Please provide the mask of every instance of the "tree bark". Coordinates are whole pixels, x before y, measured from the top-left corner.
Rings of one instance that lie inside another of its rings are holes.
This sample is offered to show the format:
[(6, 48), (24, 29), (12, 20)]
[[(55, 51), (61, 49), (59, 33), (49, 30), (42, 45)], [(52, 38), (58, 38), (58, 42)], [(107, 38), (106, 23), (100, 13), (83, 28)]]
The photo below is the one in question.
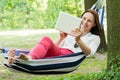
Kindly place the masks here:
[(110, 70), (111, 68), (112, 67), (116, 67), (114, 66), (120, 67), (120, 62), (119, 64), (120, 60), (120, 7), (119, 3), (120, 5), (120, 0), (106, 0), (107, 12), (107, 27), (108, 25), (107, 32), (108, 46), (108, 58), (107, 69)]
[[(105, 37), (104, 26), (102, 28), (102, 36), (100, 36), (101, 40), (100, 46), (99, 46), (98, 51), (99, 53), (102, 49), (103, 52), (103, 50), (106, 51), (107, 51), (107, 46)], [(87, 9), (90, 9), (92, 6), (97, 0), (84, 0), (85, 7), (85, 11)]]
[(85, 7), (85, 11), (87, 9), (90, 9), (92, 6), (97, 0), (84, 0)]

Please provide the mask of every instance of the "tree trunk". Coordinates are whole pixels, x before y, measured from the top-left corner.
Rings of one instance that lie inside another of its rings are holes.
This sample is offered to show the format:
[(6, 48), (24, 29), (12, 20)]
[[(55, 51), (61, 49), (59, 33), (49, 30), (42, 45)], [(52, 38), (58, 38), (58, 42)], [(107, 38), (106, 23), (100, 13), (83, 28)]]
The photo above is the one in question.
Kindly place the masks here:
[(90, 7), (98, 0), (84, 0), (85, 8), (85, 10), (88, 9), (92, 8)]
[[(100, 36), (101, 40), (100, 47), (99, 45), (98, 51), (102, 50), (107, 51), (107, 46), (105, 36), (104, 31), (104, 27), (103, 29), (104, 25), (102, 28), (102, 36)], [(98, 0), (84, 0), (85, 8), (85, 10), (88, 9), (92, 8), (90, 7)]]
[(110, 67), (116, 67), (114, 66), (120, 67), (120, 31), (119, 33), (120, 29), (120, 7), (119, 3), (120, 5), (120, 0), (106, 0), (107, 12), (107, 24), (108, 22), (107, 27), (108, 25), (107, 32), (108, 46), (108, 61), (107, 66), (108, 70), (112, 68)]

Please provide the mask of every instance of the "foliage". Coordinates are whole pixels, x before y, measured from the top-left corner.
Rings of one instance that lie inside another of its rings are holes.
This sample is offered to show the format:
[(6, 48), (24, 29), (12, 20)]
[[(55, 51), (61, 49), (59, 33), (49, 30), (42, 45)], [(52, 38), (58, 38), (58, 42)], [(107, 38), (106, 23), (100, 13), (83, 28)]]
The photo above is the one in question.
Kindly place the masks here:
[[(107, 70), (103, 70), (103, 71), (99, 73), (94, 75), (95, 79), (96, 80), (119, 80), (120, 78), (120, 56), (118, 56), (116, 57), (112, 59), (111, 58), (109, 62), (108, 60), (108, 64), (111, 64), (110, 68), (109, 66)], [(114, 62), (114, 66), (113, 64)], [(116, 62), (117, 61), (119, 62)], [(118, 64), (115, 64), (116, 63)]]
[(98, 52), (102, 54), (105, 54), (107, 52), (103, 49), (100, 49)]
[(79, 16), (83, 10), (83, 6), (85, 6), (81, 3), (83, 3), (82, 0), (1, 0), (0, 3), (0, 29), (8, 30), (15, 29), (41, 29), (50, 28), (54, 28), (55, 23), (57, 18), (60, 11), (64, 11), (76, 16)]

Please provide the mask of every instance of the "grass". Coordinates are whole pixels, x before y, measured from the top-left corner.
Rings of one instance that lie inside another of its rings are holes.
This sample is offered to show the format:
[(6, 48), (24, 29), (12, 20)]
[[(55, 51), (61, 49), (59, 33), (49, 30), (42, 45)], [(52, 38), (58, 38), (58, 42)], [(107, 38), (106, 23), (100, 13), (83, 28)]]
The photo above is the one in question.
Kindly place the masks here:
[[(73, 72), (67, 74), (57, 75), (35, 75), (22, 73), (12, 72), (8, 70), (2, 65), (2, 61), (3, 61), (2, 57), (0, 57), (0, 80), (83, 80), (78, 78), (80, 78), (80, 76), (84, 76), (88, 74), (100, 72), (101, 70), (106, 69), (106, 62), (107, 64), (106, 54), (101, 54), (99, 53), (95, 55), (96, 56), (90, 57), (88, 58), (83, 61), (80, 65), (78, 69)], [(26, 49), (30, 49), (39, 41), (42, 36), (50, 36), (55, 42), (56, 38), (57, 40), (58, 34), (52, 33), (50, 34), (37, 34), (25, 36), (14, 36), (8, 35), (4, 36), (0, 36), (1, 37), (0, 39), (0, 43), (1, 47), (10, 48), (15, 48)]]

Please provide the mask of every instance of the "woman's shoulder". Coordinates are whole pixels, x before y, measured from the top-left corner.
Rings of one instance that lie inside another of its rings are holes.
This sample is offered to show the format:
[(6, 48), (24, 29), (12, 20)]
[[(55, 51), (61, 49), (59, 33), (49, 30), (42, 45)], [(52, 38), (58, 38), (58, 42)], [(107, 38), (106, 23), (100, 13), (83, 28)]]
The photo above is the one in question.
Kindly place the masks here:
[(94, 39), (99, 39), (100, 41), (100, 37), (101, 36), (97, 35), (90, 33), (90, 34), (89, 38)]
[(100, 39), (100, 36), (99, 35), (91, 34), (91, 36), (95, 37), (99, 37)]
[(88, 32), (87, 36), (92, 37), (100, 37), (100, 36), (95, 34), (89, 33)]

